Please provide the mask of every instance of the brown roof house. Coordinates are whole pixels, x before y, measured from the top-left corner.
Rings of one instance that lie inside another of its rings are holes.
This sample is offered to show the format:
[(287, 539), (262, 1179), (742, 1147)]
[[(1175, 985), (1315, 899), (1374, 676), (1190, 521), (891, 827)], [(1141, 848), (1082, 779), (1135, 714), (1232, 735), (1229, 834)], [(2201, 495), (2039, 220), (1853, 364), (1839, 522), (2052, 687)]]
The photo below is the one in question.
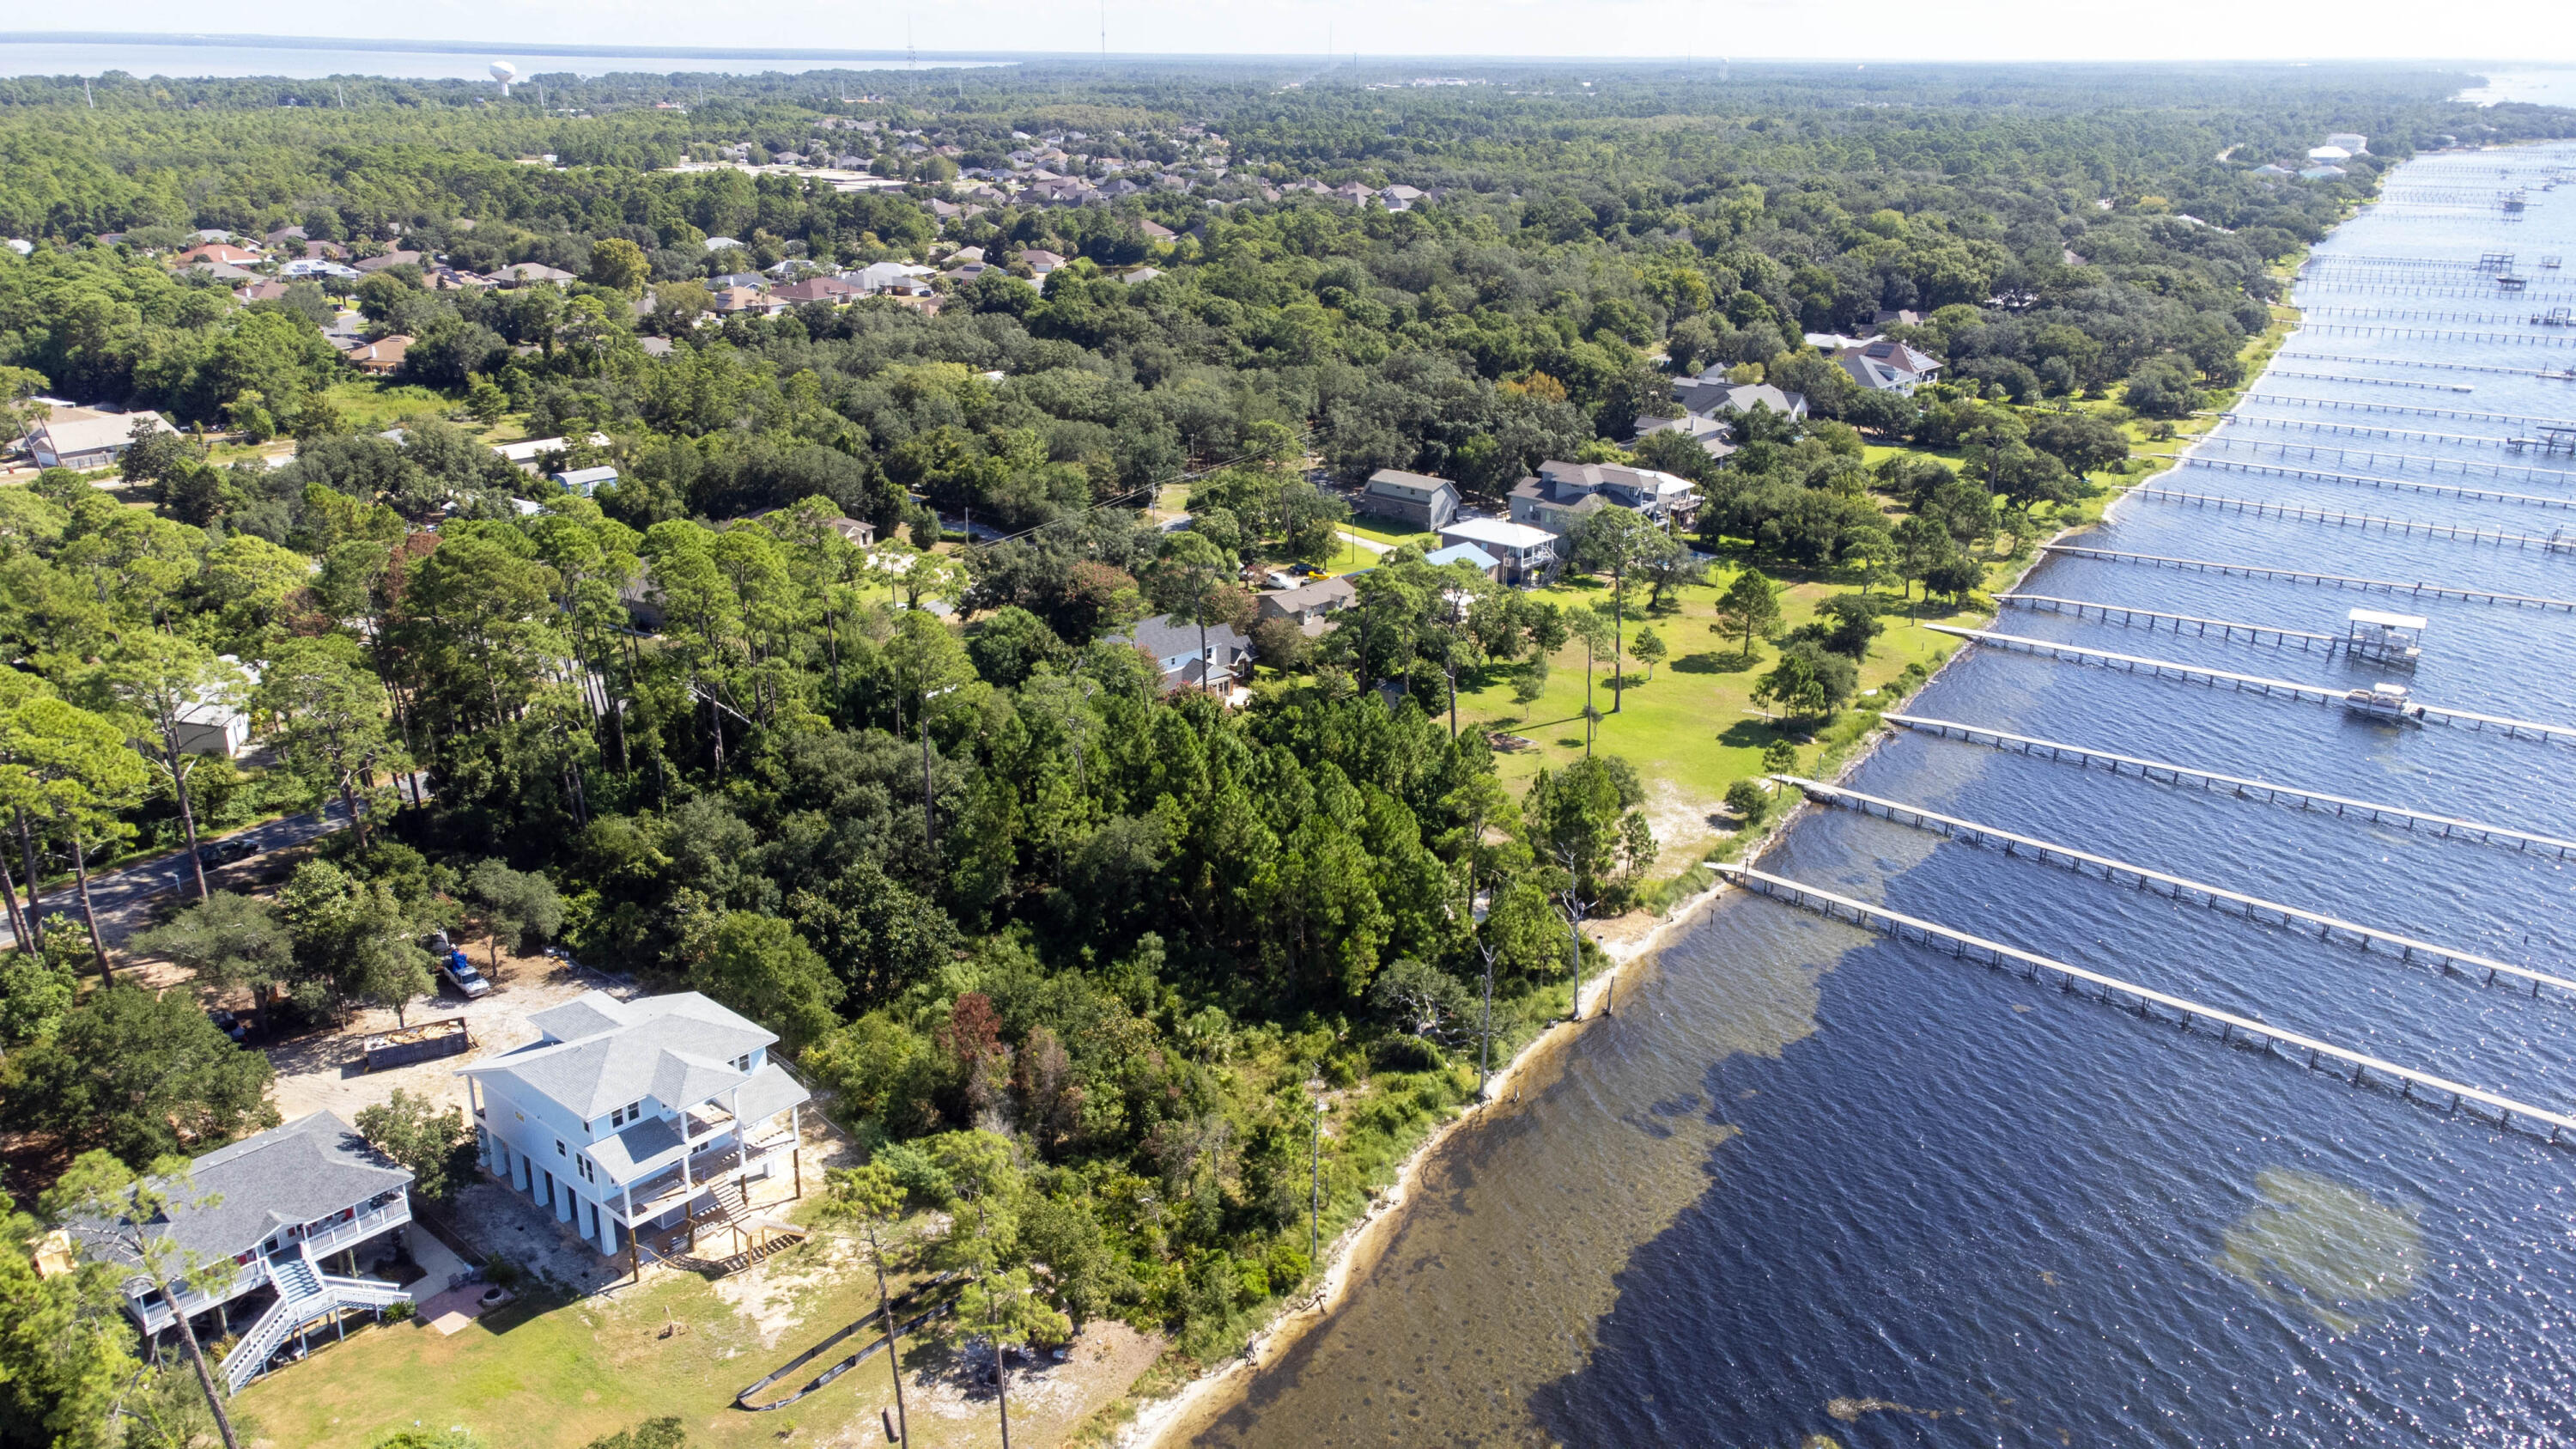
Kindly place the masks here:
[(400, 367), (414, 339), (407, 335), (395, 334), (357, 347), (346, 354), (346, 359), (362, 371), (375, 375), (388, 374)]

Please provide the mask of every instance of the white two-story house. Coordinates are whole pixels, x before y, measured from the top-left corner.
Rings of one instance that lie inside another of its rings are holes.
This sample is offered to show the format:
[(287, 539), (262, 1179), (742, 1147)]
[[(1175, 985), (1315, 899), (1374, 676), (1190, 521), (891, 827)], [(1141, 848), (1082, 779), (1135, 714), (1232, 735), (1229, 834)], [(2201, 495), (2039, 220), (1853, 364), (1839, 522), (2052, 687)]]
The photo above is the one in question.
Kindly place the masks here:
[(702, 995), (691, 991), (624, 1002), (596, 990), (530, 1017), (539, 1041), (459, 1070), (467, 1081), (483, 1166), (608, 1255), (706, 1217), (740, 1211), (744, 1184), (784, 1168), (792, 1173), (806, 1089), (766, 1057), (777, 1036)]
[[(219, 1368), (229, 1387), (237, 1390), (264, 1371), (281, 1350), (326, 1328), (337, 1337), (348, 1314), (378, 1310), (410, 1297), (401, 1286), (357, 1272), (393, 1247), (386, 1237), (412, 1221), (408, 1193), (414, 1175), (376, 1152), (348, 1123), (328, 1112), (310, 1115), (197, 1158), (174, 1198), (183, 1205), (150, 1223), (87, 1221), (67, 1225), (87, 1256), (139, 1269), (134, 1241), (158, 1239), (177, 1250), (168, 1261), (173, 1269), (231, 1261), (228, 1277), (204, 1290), (182, 1290), (177, 1304), (202, 1342), (240, 1335)], [(179, 1320), (162, 1286), (140, 1272), (123, 1284), (127, 1310), (150, 1340), (171, 1331)]]

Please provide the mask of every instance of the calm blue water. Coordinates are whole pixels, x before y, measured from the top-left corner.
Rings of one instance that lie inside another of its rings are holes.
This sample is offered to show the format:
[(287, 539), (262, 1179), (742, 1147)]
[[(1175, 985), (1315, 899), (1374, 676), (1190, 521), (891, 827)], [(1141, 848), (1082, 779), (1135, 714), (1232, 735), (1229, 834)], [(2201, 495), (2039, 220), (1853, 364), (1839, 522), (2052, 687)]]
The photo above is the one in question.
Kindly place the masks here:
[[(2576, 1154), (1756, 898), (1720, 904), (1505, 1114), (1463, 1134), (1426, 1172), (1423, 1200), (1340, 1314), (1254, 1377), (1250, 1399), (1196, 1433), (1200, 1444), (1798, 1445), (1823, 1434), (1844, 1445), (2539, 1445), (2576, 1441)], [(1767, 869), (2558, 1109), (2576, 1105), (2576, 1006), (2532, 1000), (1849, 813), (1806, 816), (1762, 862)], [(2563, 974), (2576, 974), (2576, 866), (1905, 734), (1857, 771), (1856, 788)], [(2576, 833), (2576, 749), (2439, 728), (2393, 731), (2323, 708), (1982, 650), (1952, 664), (1912, 707), (1926, 714), (2560, 834)], [(2041, 567), (2030, 591), (2334, 633), (2352, 606), (2395, 607), (2431, 618), (2417, 696), (2528, 719), (2576, 723), (2576, 616), (2065, 560)], [(2576, 598), (2576, 557), (2127, 500), (2093, 545)], [(2560, 188), (2520, 221), (2392, 207), (2349, 224), (2323, 253), (2467, 260), (2509, 248), (2543, 291), (2540, 252), (2576, 253), (2576, 189)], [(2161, 486), (2548, 535), (2576, 512), (2185, 467)], [(2388, 675), (2306, 654), (2007, 609), (2000, 627), (2115, 650), (2306, 681), (2366, 683)], [(2295, 370), (2470, 382), (2468, 395), (2277, 379), (2264, 392), (2576, 419), (2576, 382), (2298, 360)], [(2564, 368), (2576, 349), (2309, 334), (2292, 351)], [(2494, 463), (2520, 425), (2265, 406), (2248, 412), (2458, 434), (2405, 452)], [(2302, 287), (2302, 303), (2508, 313), (2526, 302), (2363, 293), (2395, 271)], [(2484, 185), (2498, 161), (2419, 161), (2399, 184)], [(2468, 483), (2576, 502), (2576, 462), (2555, 480)], [(2223, 437), (2309, 441), (2302, 433), (2230, 427)]]

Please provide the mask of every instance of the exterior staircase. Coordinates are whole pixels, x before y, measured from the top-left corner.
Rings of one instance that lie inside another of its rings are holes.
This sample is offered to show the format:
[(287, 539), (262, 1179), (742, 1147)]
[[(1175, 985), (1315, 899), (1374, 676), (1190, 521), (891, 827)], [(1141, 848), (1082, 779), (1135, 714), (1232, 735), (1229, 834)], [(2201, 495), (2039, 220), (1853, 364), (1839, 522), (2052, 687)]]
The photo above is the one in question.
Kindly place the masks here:
[(381, 1308), (410, 1297), (401, 1287), (384, 1281), (324, 1274), (304, 1244), (292, 1254), (278, 1254), (269, 1260), (270, 1277), (279, 1297), (241, 1338), (220, 1366), (230, 1392), (237, 1392), (260, 1374), (297, 1326), (355, 1308)]

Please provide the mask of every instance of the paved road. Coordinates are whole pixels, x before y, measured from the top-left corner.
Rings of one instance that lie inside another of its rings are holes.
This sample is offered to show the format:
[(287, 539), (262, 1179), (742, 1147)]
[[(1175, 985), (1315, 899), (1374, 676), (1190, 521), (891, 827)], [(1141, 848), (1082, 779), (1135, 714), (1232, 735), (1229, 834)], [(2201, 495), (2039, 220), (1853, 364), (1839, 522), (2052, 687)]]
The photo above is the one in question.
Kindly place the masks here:
[[(151, 924), (152, 903), (167, 895), (193, 893), (193, 874), (184, 851), (174, 852), (91, 878), (91, 894), (103, 935), (112, 946)], [(264, 857), (344, 829), (349, 822), (346, 807), (335, 803), (322, 812), (283, 818), (217, 838), (250, 840), (257, 848), (253, 854), (208, 871), (208, 884), (215, 889), (242, 888), (261, 873)], [(43, 895), (43, 912), (48, 919), (65, 918), (74, 930), (81, 929), (77, 890), (69, 881)], [(15, 946), (17, 935), (5, 917), (0, 915), (0, 944)]]

